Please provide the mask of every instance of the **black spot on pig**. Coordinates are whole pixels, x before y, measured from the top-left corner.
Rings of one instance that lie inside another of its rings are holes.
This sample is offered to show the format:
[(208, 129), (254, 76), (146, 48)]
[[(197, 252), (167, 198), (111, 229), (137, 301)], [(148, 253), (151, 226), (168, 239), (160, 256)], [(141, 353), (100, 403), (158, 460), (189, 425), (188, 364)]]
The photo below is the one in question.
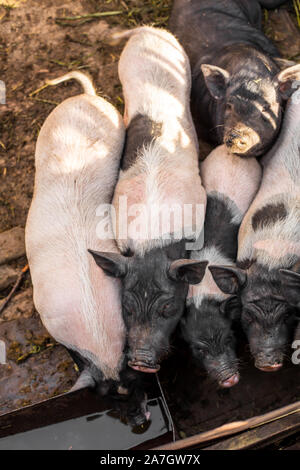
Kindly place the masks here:
[(71, 356), (73, 360), (77, 365), (80, 372), (86, 371), (90, 374), (94, 381), (96, 387), (96, 384), (100, 384), (104, 381), (104, 377), (102, 372), (94, 363), (94, 362), (87, 358), (83, 353), (78, 350), (76, 350), (69, 348), (68, 351)]
[(135, 162), (138, 156), (139, 151), (146, 145), (149, 145), (154, 139), (158, 138), (161, 134), (162, 127), (162, 123), (152, 121), (147, 115), (137, 114), (131, 121), (126, 131), (126, 136), (125, 145), (121, 162), (121, 167), (124, 172), (131, 167)]
[[(233, 212), (232, 207), (234, 203), (222, 195), (218, 195), (217, 193), (210, 193), (207, 197), (207, 204), (204, 231), (204, 247), (216, 247), (220, 253), (233, 261), (236, 261), (237, 251), (237, 239), (239, 227), (239, 224), (232, 222), (235, 214)], [(218, 228), (216, 231), (216, 221), (218, 221)]]
[(278, 203), (276, 204), (269, 204), (265, 206), (254, 214), (252, 218), (252, 226), (254, 230), (262, 229), (267, 226), (272, 226), (277, 222), (286, 218), (288, 214), (285, 205), (282, 203)]
[(246, 270), (250, 268), (251, 266), (255, 261), (252, 259), (245, 259), (241, 261), (239, 260), (237, 260), (236, 264), (238, 268), (243, 269), (241, 270)]

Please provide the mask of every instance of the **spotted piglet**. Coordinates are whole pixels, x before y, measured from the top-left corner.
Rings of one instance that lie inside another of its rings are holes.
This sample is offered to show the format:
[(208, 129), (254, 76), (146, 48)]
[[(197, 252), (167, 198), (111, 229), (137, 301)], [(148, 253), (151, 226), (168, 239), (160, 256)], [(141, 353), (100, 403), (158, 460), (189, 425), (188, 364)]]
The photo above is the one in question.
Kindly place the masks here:
[[(34, 194), (26, 225), (26, 250), (32, 278), (35, 306), (46, 328), (53, 337), (67, 348), (79, 367), (81, 374), (74, 389), (88, 386), (97, 388), (100, 393), (111, 393), (124, 403), (124, 394), (128, 394), (127, 411), (129, 419), (134, 425), (143, 422), (148, 416), (143, 404), (144, 394), (138, 391), (131, 369), (126, 370), (123, 351), (125, 339), (125, 330), (121, 309), (121, 286), (118, 280), (108, 276), (96, 266), (88, 251), (90, 247), (119, 254), (113, 237), (100, 238), (97, 232), (98, 218), (96, 212), (99, 206), (110, 204), (118, 175), (120, 159), (124, 143), (125, 131), (121, 116), (111, 104), (97, 96), (89, 78), (80, 72), (72, 72), (49, 83), (53, 85), (69, 79), (78, 79), (86, 93), (68, 99), (55, 108), (43, 124), (37, 140), (35, 162), (36, 168)], [(134, 390), (130, 393), (129, 383)]]
[(168, 350), (170, 337), (183, 313), (189, 284), (199, 283), (203, 277), (206, 265), (206, 261), (190, 260), (186, 244), (198, 237), (202, 230), (206, 200), (206, 195), (199, 176), (197, 139), (190, 113), (189, 102), (191, 82), (189, 62), (182, 48), (174, 36), (165, 30), (149, 27), (141, 27), (118, 36), (130, 38), (121, 55), (119, 66), (119, 74), (125, 96), (125, 121), (127, 128), (127, 138), (121, 166), (122, 171), (114, 194), (115, 230), (117, 242), (123, 255), (110, 255), (103, 253), (93, 253), (96, 261), (109, 275), (121, 278), (123, 286), (123, 314), (128, 333), (128, 349), (129, 364), (133, 369), (145, 372), (156, 372), (159, 368), (159, 362)]
[(290, 341), (299, 304), (300, 286), (299, 266), (300, 256), (300, 158), (299, 150), (300, 142), (300, 92), (296, 91), (289, 100), (280, 136), (274, 147), (264, 158), (263, 180), (260, 189), (244, 219), (240, 229), (237, 267), (219, 266), (209, 267), (217, 284), (226, 294), (230, 294), (233, 301), (240, 303), (242, 325), (248, 338), (251, 352), (254, 357), (256, 367), (264, 371), (275, 371), (282, 367), (286, 347)]
[[(201, 165), (201, 173), (203, 184), (207, 193), (207, 205), (204, 229), (204, 245), (201, 250), (192, 252), (192, 258), (202, 260), (208, 260), (209, 264), (218, 265), (224, 264), (234, 266), (237, 254), (238, 230), (244, 215), (248, 209), (259, 187), (261, 179), (261, 168), (255, 158), (245, 159), (238, 159), (227, 150), (226, 146), (222, 145), (213, 150)], [(239, 382), (238, 363), (235, 353), (235, 341), (231, 326), (232, 321), (239, 315), (239, 309), (233, 309), (233, 303), (229, 295), (222, 292), (218, 287), (207, 268), (201, 284), (190, 286), (187, 302), (187, 312), (181, 323), (183, 336), (190, 345), (193, 355), (205, 368), (210, 376), (217, 381), (221, 387), (230, 387)]]

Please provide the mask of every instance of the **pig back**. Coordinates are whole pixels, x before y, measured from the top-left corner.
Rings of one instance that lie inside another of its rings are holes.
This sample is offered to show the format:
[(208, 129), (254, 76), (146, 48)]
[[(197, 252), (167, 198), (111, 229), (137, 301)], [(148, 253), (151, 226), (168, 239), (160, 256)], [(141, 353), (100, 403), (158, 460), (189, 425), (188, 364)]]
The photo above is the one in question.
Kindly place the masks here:
[(148, 116), (156, 122), (162, 122), (178, 120), (183, 121), (188, 120), (187, 127), (190, 127), (191, 118), (188, 104), (190, 99), (191, 75), (189, 60), (181, 45), (171, 33), (163, 29), (146, 26), (132, 30), (132, 34), (121, 54), (118, 70), (123, 89), (125, 100), (125, 121), (127, 125), (135, 115), (140, 114)]
[(244, 159), (240, 158), (235, 155), (228, 152), (225, 145), (221, 145), (214, 149), (202, 163), (200, 168), (203, 185), (207, 194), (216, 193), (222, 198), (227, 199), (233, 203), (237, 210), (236, 216), (236, 223), (240, 223), (242, 218), (248, 209), (258, 190), (261, 180), (261, 176), (262, 172), (259, 164), (255, 158)]
[(110, 204), (118, 173), (119, 162), (124, 140), (124, 127), (118, 112), (106, 101), (98, 97), (82, 95), (67, 100), (56, 108), (47, 119), (41, 130), (36, 147), (36, 170), (34, 194), (26, 226), (26, 246), (34, 290), (34, 299), (35, 305), (47, 329), (54, 338), (66, 346), (80, 353), (100, 368), (104, 375), (109, 378), (116, 378), (121, 360), (124, 338), (124, 327), (121, 315), (120, 288), (118, 281), (107, 277), (94, 262), (87, 250), (90, 248), (101, 251), (118, 251), (112, 237), (109, 219), (107, 231), (109, 239), (104, 239), (99, 232), (97, 212), (101, 204)]
[(300, 170), (299, 147), (299, 128), (300, 121), (299, 104), (289, 101), (280, 135), (274, 147), (263, 159), (263, 179), (260, 189), (244, 219), (240, 229), (239, 238), (239, 247), (238, 260), (242, 261), (254, 259), (273, 268), (290, 264), (300, 256), (300, 237), (299, 233), (300, 217)]
[[(208, 197), (208, 201), (204, 229), (204, 247), (199, 251), (193, 252), (191, 257), (195, 259), (208, 260), (209, 264), (220, 265), (232, 265), (236, 262), (237, 238), (238, 228), (258, 189), (261, 179), (261, 167), (255, 158), (247, 159), (242, 159), (228, 152), (224, 144), (214, 149), (200, 166), (202, 181)], [(212, 296), (220, 300), (226, 298), (225, 294), (220, 291), (207, 267), (202, 283), (189, 287), (189, 297), (193, 297), (195, 305), (200, 306), (203, 296)]]

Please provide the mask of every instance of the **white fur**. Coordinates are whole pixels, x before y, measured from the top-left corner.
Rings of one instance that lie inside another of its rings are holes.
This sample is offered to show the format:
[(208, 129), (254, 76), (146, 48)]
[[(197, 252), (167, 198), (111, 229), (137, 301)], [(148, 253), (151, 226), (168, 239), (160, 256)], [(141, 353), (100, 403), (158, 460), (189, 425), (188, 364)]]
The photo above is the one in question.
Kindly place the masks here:
[[(187, 305), (193, 302), (197, 308), (201, 305), (203, 298), (210, 296), (222, 300), (226, 299), (228, 296), (221, 291), (216, 284), (207, 266), (205, 274), (203, 279), (200, 284), (194, 285), (190, 285), (187, 300)], [(192, 258), (202, 261), (208, 261), (209, 265), (233, 265), (232, 261), (224, 256), (216, 247), (211, 247), (207, 248), (204, 248), (198, 252), (193, 252)]]
[[(264, 158), (264, 167), (262, 184), (258, 193), (244, 219), (239, 232), (239, 248), (238, 257), (239, 261), (255, 259), (259, 262), (269, 267), (269, 269), (287, 266), (297, 261), (300, 255), (300, 166), (299, 143), (300, 121), (300, 104), (296, 99), (295, 93), (289, 103), (287, 108), (281, 133), (275, 146)], [(280, 204), (284, 204), (288, 214), (286, 218), (261, 229), (254, 231), (252, 225), (252, 216), (260, 209), (269, 204)]]
[(128, 206), (138, 203), (146, 207), (143, 224), (151, 223), (150, 207), (154, 206), (178, 204), (183, 210), (184, 204), (202, 205), (205, 211), (206, 197), (199, 175), (198, 162), (198, 143), (190, 112), (189, 100), (191, 83), (190, 67), (186, 54), (174, 36), (165, 30), (149, 27), (142, 27), (132, 31), (131, 36), (122, 53), (119, 64), (119, 74), (125, 97), (125, 121), (128, 126), (132, 119), (138, 114), (146, 115), (152, 120), (162, 124), (161, 135), (153, 142), (142, 149), (135, 164), (125, 172), (121, 173), (116, 189), (113, 203), (116, 209), (117, 219), (116, 236), (119, 247), (123, 250), (130, 247), (137, 253), (142, 254), (153, 247), (171, 243), (171, 239), (165, 240), (162, 235), (154, 241), (150, 236), (140, 240), (132, 239), (129, 232), (127, 239), (119, 240), (119, 233), (123, 226), (130, 224), (127, 215), (120, 213), (119, 196), (128, 197)]
[[(241, 223), (243, 217), (258, 190), (261, 179), (261, 168), (255, 158), (247, 159), (243, 159), (233, 155), (228, 152), (225, 145), (221, 145), (212, 151), (206, 159), (202, 162), (200, 167), (203, 184), (208, 195), (221, 200), (225, 203), (232, 214), (231, 222), (235, 224)], [(201, 283), (197, 285), (190, 285), (189, 290), (187, 304), (192, 302), (199, 308), (204, 298), (210, 296), (217, 300), (224, 300), (227, 296), (218, 287), (214, 281), (212, 276), (207, 266), (205, 275)], [(194, 251), (191, 255), (193, 259), (206, 260), (212, 265), (233, 265), (233, 261), (224, 256), (216, 246), (205, 247), (199, 251)]]
[(208, 194), (216, 192), (225, 198), (231, 200), (238, 209), (238, 213), (235, 209), (236, 216), (232, 221), (236, 223), (241, 223), (240, 217), (244, 215), (248, 209), (259, 188), (261, 180), (262, 171), (260, 166), (255, 158), (246, 159), (238, 157), (227, 151), (226, 145), (221, 145), (212, 151), (209, 155), (201, 164), (201, 175), (203, 184)]
[(121, 118), (116, 110), (102, 98), (85, 94), (68, 99), (58, 106), (46, 120), (39, 134), (36, 149), (36, 170), (34, 194), (26, 226), (26, 248), (34, 289), (34, 302), (43, 322), (51, 335), (65, 346), (78, 350), (95, 363), (102, 371), (106, 378), (117, 379), (121, 362), (125, 334), (121, 311), (120, 292), (119, 282), (106, 276), (96, 264), (91, 255), (87, 252), (88, 248), (101, 251), (118, 251), (113, 240), (99, 240), (96, 235), (96, 226), (99, 221), (96, 216), (96, 210), (99, 204), (110, 203), (117, 178), (120, 158), (124, 140), (124, 128)]

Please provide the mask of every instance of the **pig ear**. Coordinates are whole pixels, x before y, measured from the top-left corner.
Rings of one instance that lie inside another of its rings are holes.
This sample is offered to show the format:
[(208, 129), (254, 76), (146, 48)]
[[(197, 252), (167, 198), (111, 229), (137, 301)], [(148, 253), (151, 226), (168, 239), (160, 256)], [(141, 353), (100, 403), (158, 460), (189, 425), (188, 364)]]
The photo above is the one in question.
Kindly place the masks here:
[(289, 60), (279, 57), (272, 58), (279, 67), (282, 70), (288, 67), (290, 67), (298, 64), (297, 63), (297, 62)]
[(246, 272), (242, 269), (236, 268), (229, 266), (216, 266), (210, 265), (208, 269), (210, 270), (214, 280), (219, 288), (226, 294), (237, 294), (239, 290), (243, 287), (246, 282), (247, 278)]
[(295, 90), (299, 87), (300, 83), (296, 83), (300, 81), (300, 64), (297, 64), (286, 69), (282, 71), (276, 76), (277, 86), (281, 95), (284, 99), (288, 99)]
[(225, 97), (227, 85), (230, 77), (229, 73), (225, 70), (216, 66), (206, 64), (202, 64), (201, 69), (208, 89), (211, 95), (217, 100), (221, 99)]
[(289, 304), (293, 306), (300, 307), (300, 274), (289, 270), (279, 269), (282, 287), (282, 293), (285, 298)]
[(102, 268), (105, 273), (110, 276), (115, 277), (123, 277), (126, 275), (128, 268), (128, 259), (122, 255), (117, 253), (105, 252), (99, 252), (89, 249), (88, 251), (93, 257), (97, 265)]
[(228, 318), (232, 320), (236, 320), (240, 318), (241, 312), (241, 304), (238, 299), (235, 295), (226, 299), (221, 303), (220, 308), (221, 313), (222, 313)]
[(197, 284), (201, 282), (204, 276), (206, 267), (208, 263), (207, 261), (201, 261), (186, 259), (179, 259), (172, 262), (169, 269), (169, 275), (173, 280), (178, 281), (183, 281), (190, 284)]

